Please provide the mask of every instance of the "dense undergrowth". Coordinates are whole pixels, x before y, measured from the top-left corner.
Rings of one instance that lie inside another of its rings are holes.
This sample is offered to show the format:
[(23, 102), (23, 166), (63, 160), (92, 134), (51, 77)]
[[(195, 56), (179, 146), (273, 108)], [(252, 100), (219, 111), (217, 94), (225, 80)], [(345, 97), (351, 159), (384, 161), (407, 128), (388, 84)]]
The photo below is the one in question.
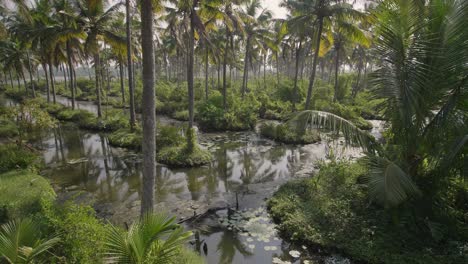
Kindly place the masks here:
[(362, 184), (363, 178), (368, 172), (365, 166), (359, 163), (339, 162), (332, 163), (321, 166), (319, 173), (312, 178), (298, 180), (290, 182), (282, 186), (268, 202), (268, 207), (273, 219), (279, 223), (278, 227), (285, 237), (298, 244), (305, 244), (331, 252), (340, 252), (354, 259), (370, 263), (419, 263), (423, 264), (436, 263), (466, 263), (468, 259), (468, 233), (465, 226), (459, 224), (435, 228), (430, 226), (428, 221), (423, 225), (410, 210), (386, 210), (372, 203), (368, 198), (366, 185)]

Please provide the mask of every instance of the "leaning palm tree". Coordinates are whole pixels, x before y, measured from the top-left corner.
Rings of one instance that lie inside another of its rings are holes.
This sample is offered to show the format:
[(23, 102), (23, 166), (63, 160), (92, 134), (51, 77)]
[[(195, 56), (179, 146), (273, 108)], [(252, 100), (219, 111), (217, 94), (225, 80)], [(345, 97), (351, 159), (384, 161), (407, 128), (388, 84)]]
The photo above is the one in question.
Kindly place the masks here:
[(45, 254), (58, 243), (60, 239), (57, 237), (53, 237), (49, 239), (45, 239), (41, 238), (38, 225), (30, 219), (24, 219), (22, 220), (15, 220), (2, 225), (0, 232), (0, 254), (3, 259), (4, 260), (9, 263), (14, 264), (38, 263), (41, 257)]
[(175, 223), (175, 217), (168, 217), (162, 214), (148, 214), (143, 216), (137, 221), (131, 225), (127, 232), (117, 226), (112, 226), (108, 229), (106, 239), (106, 251), (105, 256), (107, 263), (137, 264), (144, 263), (172, 263), (176, 255), (180, 253), (180, 249), (192, 234), (184, 231), (183, 227)]

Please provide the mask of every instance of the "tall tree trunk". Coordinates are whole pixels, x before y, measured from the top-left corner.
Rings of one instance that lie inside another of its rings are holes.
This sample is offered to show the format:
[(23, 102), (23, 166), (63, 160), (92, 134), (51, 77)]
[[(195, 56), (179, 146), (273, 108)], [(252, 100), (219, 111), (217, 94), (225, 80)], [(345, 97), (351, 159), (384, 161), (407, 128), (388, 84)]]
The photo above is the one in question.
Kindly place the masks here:
[(248, 74), (249, 70), (248, 69), (249, 63), (249, 59), (250, 53), (249, 55), (250, 47), (250, 36), (248, 36), (246, 42), (246, 48), (244, 62), (243, 82), (242, 85), (242, 98), (244, 98), (246, 91), (248, 88)]
[(67, 74), (68, 71), (66, 69), (66, 64), (64, 63), (65, 64), (60, 64), (61, 67), (63, 72), (64, 82), (64, 87), (66, 88), (68, 87), (67, 76), (68, 72)]
[(278, 51), (275, 51), (276, 61), (276, 66), (277, 70), (276, 68), (277, 81), (277, 85), (279, 86), (280, 80), (280, 70), (279, 55)]
[(264, 88), (266, 91), (266, 73), (267, 57), (267, 53), (264, 54), (263, 67), (263, 78)]
[(72, 54), (71, 46), (69, 41), (66, 42), (67, 56), (69, 66), (70, 78), (69, 80), (71, 93), (72, 95), (72, 108), (74, 111), (75, 107), (75, 97), (74, 80), (73, 71)]
[(47, 103), (50, 103), (50, 89), (48, 73), (47, 67), (45, 63), (42, 63), (42, 66), (44, 71), (46, 82), (46, 87), (47, 99)]
[(363, 63), (364, 62), (360, 61), (358, 67), (358, 73), (357, 77), (356, 82), (354, 85), (352, 93), (352, 97), (354, 100), (359, 90), (360, 81), (361, 77)]
[(321, 35), (323, 30), (323, 17), (319, 17), (318, 22), (318, 28), (317, 37), (313, 62), (311, 71), (312, 70), (309, 82), (308, 90), (305, 107), (306, 110), (310, 109), (310, 104), (312, 95), (312, 91), (315, 79), (317, 62), (320, 48)]
[(17, 79), (18, 91), (20, 91), (21, 87), (20, 80), (20, 76), (18, 72), (16, 74)]
[(154, 87), (155, 81), (154, 64), (153, 33), (153, 9), (152, 0), (141, 0), (141, 34), (142, 38), (143, 82), (142, 119), (143, 117), (143, 140), (142, 144), (143, 162), (143, 184), (141, 210), (141, 215), (152, 212), (154, 205), (154, 196), (155, 174), (156, 136), (155, 92)]
[(298, 48), (296, 50), (295, 69), (294, 83), (293, 98), (293, 109), (296, 110), (296, 106), (298, 94), (298, 81), (299, 71), (300, 61), (302, 46), (302, 39), (301, 41), (300, 39)]
[(227, 67), (228, 53), (229, 47), (228, 49), (229, 44), (230, 34), (228, 29), (226, 26), (226, 40), (224, 53), (223, 68), (223, 105), (225, 112), (227, 109)]
[(25, 52), (27, 53), (28, 65), (29, 71), (30, 83), (32, 91), (33, 98), (37, 97), (36, 96), (35, 87), (33, 80), (33, 74), (31, 61), (29, 51)]
[(208, 81), (209, 71), (208, 73), (209, 67), (209, 54), (208, 43), (205, 43), (206, 47), (205, 45), (205, 97), (207, 101), (208, 99), (209, 94), (208, 85)]
[[(195, 10), (192, 9), (190, 16), (190, 24), (188, 42), (187, 66), (187, 73), (188, 97), (189, 125), (188, 130), (192, 129), (193, 125), (194, 109), (194, 40), (195, 36), (194, 25), (195, 21), (194, 20), (194, 14)], [(189, 144), (191, 142), (186, 142)]]
[(121, 61), (119, 61), (119, 69), (120, 85), (121, 89), (122, 103), (125, 108), (125, 92), (124, 79), (123, 72), (124, 74), (123, 66), (123, 62)]
[(14, 89), (13, 79), (11, 69), (9, 69), (9, 74), (10, 80), (11, 88)]
[(136, 122), (135, 108), (134, 91), (134, 79), (133, 70), (132, 47), (131, 29), (130, 6), (130, 0), (126, 0), (126, 33), (127, 37), (126, 41), (127, 47), (127, 57), (128, 79), (129, 93), (130, 99), (129, 97), (130, 111), (130, 123), (131, 129), (133, 132)]
[(102, 82), (100, 79), (102, 76), (102, 72), (100, 58), (99, 52), (96, 52), (94, 56), (95, 70), (95, 84), (97, 104), (97, 113), (99, 118), (103, 117), (102, 116), (101, 101), (101, 86)]
[(338, 77), (339, 69), (339, 64), (340, 48), (338, 44), (336, 47), (336, 53), (335, 70), (335, 76), (334, 93), (333, 102), (336, 102), (338, 93), (338, 89), (339, 81)]
[(56, 96), (55, 83), (53, 70), (53, 66), (52, 61), (49, 56), (49, 72), (51, 88), (52, 88), (53, 103), (56, 104)]

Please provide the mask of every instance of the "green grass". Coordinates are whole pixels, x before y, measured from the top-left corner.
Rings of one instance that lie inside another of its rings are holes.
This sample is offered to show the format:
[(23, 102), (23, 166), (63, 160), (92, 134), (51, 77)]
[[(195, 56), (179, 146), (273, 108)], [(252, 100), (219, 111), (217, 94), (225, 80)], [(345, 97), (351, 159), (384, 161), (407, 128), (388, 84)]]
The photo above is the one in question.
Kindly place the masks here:
[(354, 259), (368, 263), (402, 264), (407, 263), (427, 264), (446, 263), (468, 263), (468, 256), (465, 243), (448, 238), (443, 242), (438, 242), (434, 240), (429, 230), (412, 218), (412, 214), (401, 211), (398, 216), (395, 211), (387, 211), (370, 203), (367, 197), (367, 191), (364, 185), (359, 184), (361, 177), (366, 173), (366, 169), (358, 163), (334, 162), (327, 165), (322, 166), (320, 172), (311, 179), (303, 179), (289, 182), (281, 187), (268, 202), (268, 207), (271, 215), (278, 224), (279, 229), (283, 236), (298, 244), (321, 248), (326, 251), (339, 252)]
[(41, 209), (40, 200), (52, 200), (55, 198), (55, 194), (49, 182), (44, 178), (31, 172), (23, 170), (18, 171), (13, 171), (2, 174), (0, 174), (0, 221), (5, 222), (10, 219), (25, 217), (32, 213), (39, 212)]

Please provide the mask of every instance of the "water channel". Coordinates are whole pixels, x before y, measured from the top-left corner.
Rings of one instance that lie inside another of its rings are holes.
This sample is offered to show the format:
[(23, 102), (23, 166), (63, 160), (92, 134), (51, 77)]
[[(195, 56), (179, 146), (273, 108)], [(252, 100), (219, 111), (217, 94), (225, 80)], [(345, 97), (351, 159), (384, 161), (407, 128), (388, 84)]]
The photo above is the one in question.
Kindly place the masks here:
[[(265, 200), (282, 184), (295, 177), (306, 177), (313, 174), (319, 162), (325, 162), (330, 149), (340, 158), (354, 159), (362, 154), (359, 149), (345, 147), (342, 140), (326, 143), (322, 142), (303, 146), (279, 144), (261, 137), (252, 132), (199, 133), (199, 141), (202, 146), (210, 150), (214, 158), (211, 164), (198, 168), (173, 169), (161, 164), (157, 165), (155, 196), (158, 209), (177, 216), (179, 221), (214, 208), (221, 209), (200, 219), (194, 224), (186, 223), (187, 227), (197, 233), (196, 239), (191, 245), (205, 257), (208, 263), (281, 263), (280, 260), (292, 263), (303, 263), (305, 259), (317, 261), (313, 263), (349, 263), (349, 260), (336, 256), (311, 255), (305, 256), (307, 250), (292, 247), (277, 235), (265, 209)], [(60, 199), (72, 199), (78, 202), (90, 203), (96, 209), (98, 216), (118, 224), (131, 223), (139, 214), (141, 187), (141, 155), (135, 152), (110, 146), (105, 133), (98, 133), (81, 130), (71, 123), (60, 123), (57, 127), (49, 129), (33, 142), (34, 146), (42, 151), (46, 168), (40, 173), (52, 181)], [(76, 107), (94, 112), (97, 108), (93, 103), (78, 101)], [(158, 121), (162, 124), (179, 125), (178, 121), (162, 116)], [(371, 121), (377, 127), (371, 132), (378, 137), (381, 131), (381, 122)], [(302, 258), (292, 258), (290, 250), (302, 251)], [(69, 106), (69, 99), (58, 96), (58, 102)], [(14, 104), (10, 99), (2, 98), (0, 102), (4, 105)], [(240, 209), (234, 213), (222, 208), (235, 207)]]

